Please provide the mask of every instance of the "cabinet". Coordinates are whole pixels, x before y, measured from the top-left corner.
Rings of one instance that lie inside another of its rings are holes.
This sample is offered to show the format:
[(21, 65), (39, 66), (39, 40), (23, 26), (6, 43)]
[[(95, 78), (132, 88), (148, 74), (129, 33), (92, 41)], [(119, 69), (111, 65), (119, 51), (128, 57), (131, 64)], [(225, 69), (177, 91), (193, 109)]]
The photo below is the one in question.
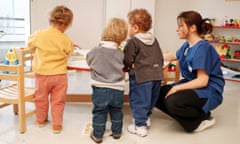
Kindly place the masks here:
[(232, 27), (218, 26), (214, 26), (213, 35), (209, 36), (208, 39), (211, 44), (215, 47), (221, 58), (223, 69), (225, 79), (228, 80), (240, 82), (240, 34), (239, 36), (240, 31), (240, 27)]

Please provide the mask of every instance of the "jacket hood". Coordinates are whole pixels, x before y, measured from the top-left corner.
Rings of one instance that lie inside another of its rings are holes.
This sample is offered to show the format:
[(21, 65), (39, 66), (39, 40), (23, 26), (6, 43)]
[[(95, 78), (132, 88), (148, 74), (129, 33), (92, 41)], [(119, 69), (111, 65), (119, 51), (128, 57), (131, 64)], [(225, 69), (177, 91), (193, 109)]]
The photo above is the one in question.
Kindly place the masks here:
[(152, 45), (154, 43), (155, 37), (149, 32), (145, 33), (139, 33), (134, 36), (137, 38), (145, 44), (148, 45)]

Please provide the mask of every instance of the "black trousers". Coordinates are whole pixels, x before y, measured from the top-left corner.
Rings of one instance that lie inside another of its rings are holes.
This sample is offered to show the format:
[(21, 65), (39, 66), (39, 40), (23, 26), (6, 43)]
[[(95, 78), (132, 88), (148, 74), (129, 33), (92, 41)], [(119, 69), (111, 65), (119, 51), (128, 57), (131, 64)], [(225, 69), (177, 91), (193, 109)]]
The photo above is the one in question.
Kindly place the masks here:
[(204, 105), (207, 100), (206, 98), (199, 98), (197, 94), (192, 90), (185, 90), (179, 91), (171, 95), (166, 98), (165, 97), (167, 93), (171, 88), (173, 86), (167, 85), (161, 87), (160, 95), (158, 100), (155, 106), (159, 109), (167, 114), (177, 121), (183, 127), (186, 132), (191, 132), (195, 130), (199, 125), (202, 121), (210, 118), (210, 112), (206, 113), (202, 110), (202, 106)]

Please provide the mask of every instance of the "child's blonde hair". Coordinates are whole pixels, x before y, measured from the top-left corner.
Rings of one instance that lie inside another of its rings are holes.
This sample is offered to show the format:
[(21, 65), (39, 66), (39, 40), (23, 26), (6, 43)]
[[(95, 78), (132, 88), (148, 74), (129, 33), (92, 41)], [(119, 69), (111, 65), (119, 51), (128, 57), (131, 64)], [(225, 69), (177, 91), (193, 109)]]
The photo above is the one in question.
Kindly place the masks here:
[(101, 40), (106, 41), (111, 41), (115, 42), (119, 44), (125, 40), (126, 40), (128, 31), (128, 26), (126, 22), (125, 21), (125, 20), (118, 18), (112, 18), (107, 25), (104, 30), (102, 34), (102, 36)]
[(65, 6), (59, 5), (61, 6), (57, 6), (51, 11), (49, 19), (49, 23), (53, 25), (57, 25), (59, 26), (66, 27), (70, 25), (72, 23), (73, 19), (73, 14), (71, 10)]
[(141, 31), (145, 32), (150, 30), (152, 26), (152, 18), (151, 16), (146, 9), (135, 9), (131, 11), (128, 14), (128, 18), (129, 24), (133, 25), (137, 25)]

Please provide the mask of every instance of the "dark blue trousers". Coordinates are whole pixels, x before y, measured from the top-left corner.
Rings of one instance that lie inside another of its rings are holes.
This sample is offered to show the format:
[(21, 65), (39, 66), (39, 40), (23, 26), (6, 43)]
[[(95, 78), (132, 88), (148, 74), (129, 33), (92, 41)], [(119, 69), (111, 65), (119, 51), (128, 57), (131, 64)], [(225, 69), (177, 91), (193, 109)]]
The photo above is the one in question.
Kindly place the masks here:
[(141, 83), (137, 83), (137, 82), (134, 76), (130, 76), (129, 81), (130, 87), (130, 91), (129, 95), (130, 105), (132, 112), (133, 117), (135, 121), (135, 125), (138, 126), (146, 126), (146, 122), (148, 118), (151, 114), (152, 109), (155, 105), (158, 99), (160, 91), (161, 83), (161, 81), (159, 80), (150, 81)]

